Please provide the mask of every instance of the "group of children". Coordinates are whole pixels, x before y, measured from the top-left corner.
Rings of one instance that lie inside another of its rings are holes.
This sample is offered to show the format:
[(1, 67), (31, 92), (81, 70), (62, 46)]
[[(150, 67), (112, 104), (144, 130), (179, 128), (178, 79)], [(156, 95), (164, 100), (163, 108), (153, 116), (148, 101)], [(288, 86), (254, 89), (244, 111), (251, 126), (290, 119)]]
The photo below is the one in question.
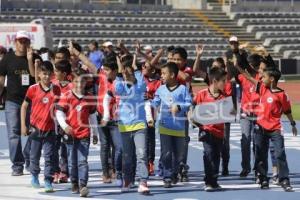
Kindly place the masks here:
[[(169, 47), (167, 51), (167, 62), (161, 65), (161, 58), (164, 54), (164, 50), (159, 50), (156, 55), (146, 55), (141, 52), (140, 44), (136, 44), (136, 52), (130, 55), (123, 44), (119, 53), (106, 55), (101, 66), (96, 66), (82, 53), (79, 44), (70, 42), (68, 48), (62, 47), (55, 53), (52, 61), (29, 61), (31, 76), (35, 77), (36, 84), (29, 87), (21, 109), (21, 131), (23, 135), (29, 135), (31, 141), (30, 156), (31, 185), (35, 188), (39, 188), (40, 160), (42, 149), (45, 161), (44, 174), (46, 192), (54, 192), (52, 183), (66, 183), (69, 177), (72, 187), (72, 193), (79, 193), (83, 198), (89, 195), (88, 185), (89, 171), (88, 162), (89, 148), (91, 140), (95, 145), (100, 137), (101, 150), (100, 154), (103, 173), (103, 183), (111, 183), (114, 178), (117, 186), (122, 188), (122, 192), (127, 192), (135, 185), (136, 176), (139, 182), (138, 192), (147, 195), (150, 191), (146, 181), (154, 172), (155, 146), (155, 135), (156, 127), (160, 135), (161, 151), (159, 163), (160, 174), (165, 188), (170, 188), (179, 181), (188, 181), (188, 167), (187, 162), (189, 137), (188, 131), (190, 123), (199, 128), (199, 141), (203, 142), (204, 152), (203, 158), (205, 175), (204, 179), (206, 192), (222, 189), (218, 183), (220, 160), (223, 159), (223, 175), (228, 175), (229, 149), (229, 131), (224, 124), (201, 125), (190, 118), (193, 106), (218, 101), (236, 93), (236, 87), (232, 87), (235, 81), (239, 83), (242, 89), (242, 117), (250, 119), (254, 126), (255, 172), (262, 189), (269, 188), (268, 171), (268, 159), (269, 141), (272, 141), (278, 168), (278, 182), (287, 192), (292, 190), (288, 177), (289, 173), (281, 130), (281, 115), (285, 113), (292, 124), (294, 136), (297, 132), (291, 113), (291, 105), (285, 92), (277, 86), (281, 73), (272, 62), (266, 62), (266, 57), (256, 54), (250, 55), (249, 66), (240, 66), (240, 55), (237, 51), (232, 58), (225, 61), (221, 58), (215, 59), (207, 73), (202, 71), (199, 64), (203, 49), (201, 45), (196, 46), (197, 57), (193, 68), (187, 67), (187, 51), (181, 47)], [(201, 75), (209, 86), (193, 95), (191, 84), (193, 75)], [(236, 77), (229, 74), (230, 68), (240, 71)], [(235, 107), (239, 105), (233, 97)], [(244, 174), (250, 172), (250, 166), (246, 170)], [(137, 60), (142, 54), (143, 60)], [(29, 127), (27, 122), (30, 117)]]

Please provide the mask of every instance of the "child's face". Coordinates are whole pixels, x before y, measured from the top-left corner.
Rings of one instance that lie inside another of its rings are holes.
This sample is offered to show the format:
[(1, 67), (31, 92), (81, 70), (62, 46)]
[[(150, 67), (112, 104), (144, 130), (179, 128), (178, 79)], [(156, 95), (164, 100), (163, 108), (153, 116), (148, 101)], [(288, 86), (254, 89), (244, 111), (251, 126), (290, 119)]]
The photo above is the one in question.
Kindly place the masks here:
[(66, 78), (66, 73), (60, 71), (55, 68), (54, 71), (55, 76), (56, 80), (60, 81), (64, 81)]
[(147, 61), (142, 67), (142, 72), (144, 76), (150, 76), (153, 72), (154, 68), (152, 67), (151, 66)]
[(222, 68), (221, 62), (220, 64), (218, 61), (214, 61), (212, 64), (212, 68), (216, 67), (217, 68)]
[(111, 68), (104, 66), (103, 65), (103, 70), (106, 76), (107, 76), (107, 80), (108, 79), (114, 80), (116, 76), (116, 72), (117, 74), (116, 70), (112, 70)]
[(264, 72), (263, 71), (262, 77), (262, 81), (265, 85), (266, 87), (270, 87), (273, 80), (274, 80), (272, 76), (271, 78), (268, 73)]
[(178, 54), (175, 54), (173, 55), (172, 62), (176, 63), (179, 69), (183, 69), (184, 68), (186, 64), (186, 60), (181, 57), (180, 54), (176, 53)]
[(73, 83), (73, 87), (75, 90), (75, 91), (79, 92), (83, 92), (86, 86), (86, 78), (80, 76), (76, 76), (75, 78), (74, 76)]
[(134, 72), (133, 68), (129, 67), (125, 67), (124, 71), (123, 72), (123, 76), (126, 81), (132, 81), (136, 78), (134, 76)]
[(163, 82), (163, 83), (167, 84), (168, 83), (175, 78), (175, 77), (174, 73), (171, 73), (167, 67), (165, 67), (161, 69), (161, 78)]
[(43, 84), (48, 85), (50, 84), (51, 78), (52, 73), (50, 71), (46, 71), (40, 70), (38, 74), (38, 76)]
[(259, 76), (259, 78), (262, 78), (264, 71), (266, 68), (266, 64), (262, 62), (261, 62), (258, 70)]
[(65, 55), (62, 53), (57, 53), (55, 54), (54, 63), (57, 63), (65, 59)]
[(171, 52), (169, 52), (167, 56), (167, 62), (173, 62), (173, 53)]
[(215, 88), (221, 91), (225, 91), (224, 90), (226, 79), (225, 75), (224, 77), (223, 77), (219, 80), (213, 80), (213, 82), (215, 86)]

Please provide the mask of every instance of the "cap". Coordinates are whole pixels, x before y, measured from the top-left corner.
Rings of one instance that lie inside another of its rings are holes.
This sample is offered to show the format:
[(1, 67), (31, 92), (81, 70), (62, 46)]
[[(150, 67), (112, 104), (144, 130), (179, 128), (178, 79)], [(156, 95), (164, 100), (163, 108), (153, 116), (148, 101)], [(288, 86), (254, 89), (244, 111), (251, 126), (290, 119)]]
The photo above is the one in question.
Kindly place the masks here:
[(103, 43), (103, 46), (106, 47), (113, 46), (113, 43), (111, 41), (107, 41)]
[(236, 36), (232, 36), (229, 38), (229, 42), (238, 42), (238, 38)]
[(147, 45), (142, 49), (147, 50), (153, 51), (152, 50), (152, 46), (151, 45)]
[(30, 37), (28, 32), (26, 31), (20, 30), (22, 31), (18, 31), (16, 34), (16, 38), (15, 39), (17, 40), (23, 38), (30, 40)]

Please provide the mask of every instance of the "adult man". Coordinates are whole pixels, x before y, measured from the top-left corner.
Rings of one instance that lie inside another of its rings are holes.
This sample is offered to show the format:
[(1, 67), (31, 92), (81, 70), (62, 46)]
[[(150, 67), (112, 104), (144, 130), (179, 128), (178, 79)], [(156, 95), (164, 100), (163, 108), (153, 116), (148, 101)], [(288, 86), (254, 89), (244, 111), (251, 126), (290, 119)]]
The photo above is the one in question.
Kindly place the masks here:
[(32, 50), (28, 47), (30, 47), (30, 37), (28, 33), (24, 31), (20, 31), (16, 33), (15, 44), (16, 51), (11, 53), (6, 54), (3, 58), (0, 63), (0, 94), (2, 94), (4, 88), (5, 76), (7, 76), (7, 97), (5, 103), (5, 112), (9, 145), (9, 153), (12, 164), (12, 176), (18, 176), (23, 175), (24, 164), (25, 162), (24, 156), (22, 152), (20, 124), (20, 111), (21, 105), (23, 101), (27, 90), (30, 85), (34, 84), (34, 78), (30, 74), (29, 66), (28, 62), (28, 58), (32, 59)]

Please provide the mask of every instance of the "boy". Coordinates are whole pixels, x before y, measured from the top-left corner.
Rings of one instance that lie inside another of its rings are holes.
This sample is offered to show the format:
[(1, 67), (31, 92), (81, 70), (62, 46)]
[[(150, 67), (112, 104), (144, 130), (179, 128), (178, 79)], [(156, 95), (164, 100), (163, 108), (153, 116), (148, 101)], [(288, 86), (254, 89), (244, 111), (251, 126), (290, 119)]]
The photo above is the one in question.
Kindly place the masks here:
[(73, 70), (73, 86), (72, 90), (67, 92), (61, 97), (57, 106), (56, 116), (60, 126), (65, 132), (64, 138), (68, 138), (67, 147), (70, 178), (72, 185), (72, 193), (78, 193), (79, 191), (81, 197), (87, 197), (89, 193), (87, 186), (88, 180), (88, 159), (91, 131), (94, 134), (98, 133), (96, 129), (92, 129), (97, 122), (95, 111), (96, 111), (96, 99), (90, 94), (85, 92), (86, 82), (86, 77), (87, 73), (82, 69)]
[[(133, 59), (131, 55), (128, 55), (122, 58), (122, 64), (117, 56), (118, 66), (118, 74), (116, 79), (115, 88), (116, 95), (118, 95), (120, 99), (119, 106), (119, 131), (121, 132), (123, 145), (123, 168), (124, 182), (122, 192), (128, 192), (134, 181), (135, 168), (133, 167), (137, 161), (138, 174), (140, 179), (138, 190), (139, 193), (143, 194), (147, 194), (150, 192), (147, 184), (148, 177), (146, 147), (146, 129), (145, 104), (144, 95), (146, 91), (146, 85), (141, 71), (138, 71)], [(136, 161), (134, 160), (136, 155)]]
[[(54, 178), (53, 183), (67, 183), (68, 181), (68, 169), (67, 154), (66, 145), (62, 142), (63, 138), (62, 137), (64, 134), (62, 129), (58, 126), (56, 131), (57, 135), (55, 145), (55, 151), (53, 160), (55, 168), (54, 169)], [(70, 79), (71, 69), (71, 65), (69, 61), (65, 60), (61, 60), (61, 61), (56, 62), (54, 71), (55, 77), (55, 81), (54, 79), (53, 84), (60, 88), (61, 94), (63, 94), (71, 90), (71, 85), (69, 79)]]
[[(187, 52), (185, 48), (181, 47), (176, 47), (173, 51), (173, 53), (172, 62), (176, 63), (178, 67), (179, 70), (177, 79), (179, 83), (186, 86), (192, 95), (192, 87), (191, 85), (192, 77), (194, 73), (192, 68), (186, 66), (187, 64)], [(188, 146), (190, 139), (188, 131), (189, 125), (188, 120), (186, 120), (185, 134), (186, 144), (184, 152), (183, 160), (180, 161), (180, 181), (183, 182), (187, 182), (189, 181), (188, 177), (188, 173), (189, 167), (187, 164), (188, 152)]]
[[(115, 57), (105, 57), (102, 68), (99, 73), (99, 83), (97, 103), (97, 109), (101, 119), (101, 126), (99, 132), (100, 141), (101, 147), (100, 153), (101, 157), (101, 161), (103, 173), (103, 183), (111, 183), (111, 179), (113, 178), (113, 173), (110, 173), (110, 169), (109, 158), (110, 154), (114, 153), (112, 156), (114, 163), (112, 163), (113, 167), (116, 171), (116, 184), (118, 187), (122, 187), (122, 146), (121, 135), (118, 129), (117, 122), (116, 108), (117, 106), (118, 100), (115, 95), (114, 82), (116, 78), (118, 67)], [(111, 151), (111, 147), (112, 145), (115, 151)]]
[[(146, 110), (147, 130), (147, 147), (148, 165), (148, 169), (149, 175), (153, 175), (154, 174), (155, 146), (155, 142), (156, 144), (155, 137), (155, 120), (154, 111), (150, 108), (148, 111), (146, 105)], [(147, 86), (146, 97), (147, 100), (152, 100), (156, 91), (159, 87), (161, 84), (161, 82), (159, 74), (157, 73), (157, 69), (154, 68), (149, 61), (146, 61), (142, 66), (142, 71)]]
[(289, 180), (289, 170), (287, 162), (284, 144), (284, 138), (281, 132), (281, 117), (284, 112), (291, 123), (293, 136), (297, 136), (297, 130), (296, 125), (291, 112), (291, 104), (285, 92), (277, 86), (279, 80), (281, 76), (281, 73), (275, 66), (266, 68), (262, 76), (262, 83), (252, 78), (239, 67), (237, 65), (237, 69), (252, 82), (257, 85), (257, 91), (260, 95), (259, 112), (257, 112), (257, 120), (258, 128), (255, 139), (256, 156), (255, 160), (256, 164), (256, 169), (259, 174), (259, 178), (261, 189), (269, 189), (269, 181), (267, 176), (268, 170), (268, 157), (269, 141), (272, 140), (275, 156), (277, 160), (278, 176), (279, 183), (284, 190), (288, 192), (293, 191), (292, 187)]
[[(224, 136), (224, 123), (220, 123), (222, 124), (202, 125), (199, 126), (199, 135), (203, 136), (198, 139), (203, 142), (204, 152), (203, 158), (205, 175), (204, 179), (205, 183), (205, 191), (213, 191), (221, 189), (217, 181), (219, 172), (220, 158), (220, 154), (221, 154)], [(212, 67), (209, 72), (209, 79), (210, 83), (209, 87), (198, 92), (194, 100), (195, 104), (200, 104), (204, 103), (213, 102), (220, 100), (227, 96), (223, 93), (225, 85), (226, 79), (226, 73), (224, 69), (220, 68)]]
[[(160, 106), (160, 111), (159, 128), (161, 143), (164, 145), (161, 145), (161, 159), (163, 166), (163, 172), (164, 188), (170, 188), (172, 180), (176, 179), (179, 171), (179, 162), (183, 159), (185, 146), (185, 122), (187, 118), (186, 114), (191, 104), (191, 97), (188, 90), (184, 85), (180, 85), (177, 80), (177, 77), (179, 69), (175, 63), (169, 62), (162, 67), (161, 72), (161, 77), (164, 85), (160, 86), (156, 92), (152, 103), (156, 108)], [(176, 160), (172, 163), (172, 157)], [(171, 165), (174, 163), (174, 166)]]
[[(44, 155), (45, 163), (44, 173), (45, 179), (45, 192), (53, 192), (52, 182), (53, 180), (53, 156), (55, 140), (55, 128), (54, 121), (52, 117), (53, 112), (54, 104), (57, 100), (60, 93), (59, 88), (51, 84), (50, 79), (53, 72), (53, 65), (47, 61), (42, 63), (40, 67), (38, 75), (40, 79), (40, 82), (30, 87), (29, 88), (26, 94), (26, 96), (21, 108), (21, 131), (23, 135), (30, 134), (31, 141), (30, 156), (30, 171), (32, 175), (31, 185), (35, 188), (40, 188), (39, 178), (38, 178), (40, 171), (39, 163), (42, 150)], [(31, 128), (26, 127), (26, 111), (29, 105), (30, 103), (31, 107), (30, 124)]]

